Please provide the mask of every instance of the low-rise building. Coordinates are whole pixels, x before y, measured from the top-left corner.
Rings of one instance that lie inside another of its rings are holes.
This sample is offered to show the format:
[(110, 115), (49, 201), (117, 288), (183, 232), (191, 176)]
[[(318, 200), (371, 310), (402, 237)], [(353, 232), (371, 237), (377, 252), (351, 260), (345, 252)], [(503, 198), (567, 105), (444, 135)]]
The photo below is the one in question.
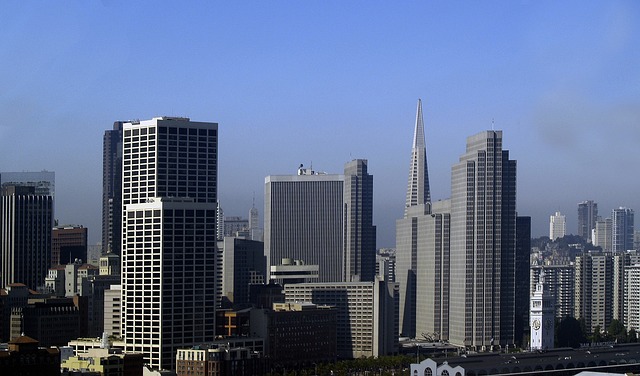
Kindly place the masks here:
[(38, 341), (27, 336), (20, 336), (9, 342), (9, 347), (7, 351), (0, 351), (0, 372), (4, 375), (27, 375), (50, 376), (60, 376), (60, 354), (58, 348), (41, 348)]
[(213, 343), (208, 345), (196, 346), (190, 349), (178, 349), (176, 359), (176, 376), (229, 376), (258, 375), (267, 373), (268, 367), (266, 360), (257, 353), (247, 347), (235, 346), (231, 343), (225, 344)]
[(272, 309), (252, 309), (250, 320), (250, 328), (252, 336), (265, 338), (265, 353), (275, 367), (299, 366), (304, 363), (310, 364), (315, 363), (336, 361), (336, 342), (337, 338), (336, 325), (336, 309), (326, 306), (320, 306), (309, 303), (275, 303)]
[(397, 284), (378, 279), (374, 282), (305, 283), (299, 284), (292, 284), (285, 286), (285, 299), (286, 303), (306, 302), (335, 307), (337, 311), (337, 349), (338, 357), (346, 358), (374, 357), (397, 354), (398, 350), (398, 318), (399, 312)]

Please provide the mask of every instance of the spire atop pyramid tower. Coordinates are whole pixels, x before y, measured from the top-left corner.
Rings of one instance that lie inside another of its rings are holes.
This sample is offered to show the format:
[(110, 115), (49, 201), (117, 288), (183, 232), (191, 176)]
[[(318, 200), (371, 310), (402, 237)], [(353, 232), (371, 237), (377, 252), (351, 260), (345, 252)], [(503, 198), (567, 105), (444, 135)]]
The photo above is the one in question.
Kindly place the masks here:
[(431, 199), (428, 174), (428, 170), (426, 154), (426, 147), (422, 109), (422, 102), (418, 98), (416, 119), (412, 149), (406, 201), (405, 216), (409, 207), (414, 206), (431, 203)]

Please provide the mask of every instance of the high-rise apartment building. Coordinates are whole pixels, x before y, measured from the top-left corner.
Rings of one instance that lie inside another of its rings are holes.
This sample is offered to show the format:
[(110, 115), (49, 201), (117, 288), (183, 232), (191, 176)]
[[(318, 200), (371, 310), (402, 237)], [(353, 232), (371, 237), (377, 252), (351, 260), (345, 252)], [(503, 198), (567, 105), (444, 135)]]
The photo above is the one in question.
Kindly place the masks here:
[(148, 364), (157, 369), (175, 369), (175, 350), (214, 340), (215, 331), (215, 269), (217, 178), (217, 123), (192, 122), (188, 118), (158, 117), (151, 120), (123, 123), (122, 240), (122, 332), (127, 350), (143, 353)]
[(566, 217), (559, 212), (556, 211), (554, 215), (550, 216), (549, 229), (549, 237), (552, 241), (559, 238), (563, 238), (566, 234)]
[(103, 138), (103, 181), (102, 204), (102, 254), (110, 252), (120, 256), (122, 229), (121, 224), (122, 218), (121, 214), (122, 204), (122, 178), (123, 126), (124, 122), (118, 121), (113, 123), (113, 129), (105, 131)]
[(483, 349), (497, 345), (502, 346), (514, 343), (516, 226), (516, 160), (509, 160), (509, 152), (502, 149), (502, 131), (486, 131), (467, 138), (466, 152), (452, 168), (451, 229), (451, 267), (449, 321), (449, 340), (452, 344)]
[(634, 211), (628, 208), (621, 207), (612, 210), (612, 215), (611, 219), (612, 223), (612, 252), (622, 252), (633, 249), (634, 221)]
[(613, 249), (612, 240), (612, 221), (610, 217), (605, 219), (600, 219), (596, 221), (593, 239), (593, 244), (602, 248), (603, 251), (610, 251)]
[(315, 172), (300, 166), (297, 175), (287, 175), (269, 176), (265, 178), (265, 224), (264, 243), (268, 272), (271, 266), (278, 265), (286, 258), (300, 260), (309, 265), (319, 265), (319, 282), (329, 282), (373, 280), (375, 272), (375, 228), (372, 224), (372, 177), (367, 173), (367, 160), (354, 160), (346, 164), (344, 175), (331, 175)]
[(592, 232), (595, 230), (596, 222), (598, 218), (598, 208), (597, 204), (592, 200), (588, 200), (582, 202), (578, 204), (578, 235), (582, 237), (586, 242), (592, 242)]
[(640, 264), (632, 265), (625, 268), (625, 311), (624, 324), (628, 331), (629, 330), (633, 329), (637, 332), (640, 331)]
[(0, 286), (4, 287), (13, 283), (22, 283), (34, 290), (44, 284), (51, 261), (51, 232), (53, 221), (53, 199), (52, 195), (36, 194), (35, 186), (26, 186), (6, 185), (1, 188), (0, 213)]
[(537, 265), (531, 266), (529, 284), (531, 286), (530, 293), (532, 296), (535, 291), (535, 286), (543, 271), (545, 283), (548, 287), (550, 295), (555, 299), (554, 305), (556, 318), (562, 319), (568, 316), (574, 317), (575, 297), (575, 265), (572, 263), (565, 265)]
[[(418, 100), (411, 156), (404, 218), (396, 220), (396, 280), (399, 284), (400, 292), (400, 315), (399, 319), (400, 333), (404, 336), (415, 337), (416, 333), (417, 279), (417, 258), (424, 244), (418, 241), (419, 236), (425, 241), (427, 236), (433, 235), (438, 231), (442, 234), (442, 225), (448, 225), (448, 218), (444, 223), (440, 216), (437, 223), (431, 221), (431, 197), (429, 184), (424, 125), (421, 100)], [(429, 246), (436, 246), (435, 239), (431, 239)], [(437, 256), (431, 252), (430, 256), (432, 260)], [(429, 231), (423, 227), (429, 223)], [(419, 220), (424, 226), (418, 225)]]
[(614, 269), (614, 256), (609, 252), (588, 252), (577, 256), (575, 260), (575, 305), (573, 317), (577, 319), (584, 319), (585, 325), (588, 331), (592, 332), (597, 327), (604, 329), (608, 327), (613, 317), (614, 287), (613, 283), (614, 279), (613, 273)]

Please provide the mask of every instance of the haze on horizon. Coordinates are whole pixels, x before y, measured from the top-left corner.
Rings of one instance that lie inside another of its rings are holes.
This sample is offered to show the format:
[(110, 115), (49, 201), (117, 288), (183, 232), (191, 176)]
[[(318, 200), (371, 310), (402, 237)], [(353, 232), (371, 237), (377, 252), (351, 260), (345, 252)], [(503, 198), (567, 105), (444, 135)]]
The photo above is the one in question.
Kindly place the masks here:
[(403, 216), (417, 98), (423, 101), (431, 191), (434, 200), (450, 197), (450, 167), (464, 151), (466, 137), (493, 127), (504, 131), (504, 147), (518, 163), (518, 214), (532, 216), (533, 236), (548, 235), (548, 217), (558, 210), (567, 216), (567, 232), (576, 233), (577, 202), (595, 199), (604, 218), (618, 205), (640, 210), (640, 176), (636, 173), (640, 158), (640, 3), (632, 1), (592, 2), (515, 1), (475, 2), (269, 2), (217, 3), (129, 2), (105, 0), (98, 2), (0, 2), (0, 158), (0, 171), (56, 171), (56, 217), (62, 222), (88, 226), (91, 244), (100, 241), (102, 173), (102, 135), (116, 120), (145, 119), (166, 115), (219, 123), (219, 198), (226, 215), (247, 216), (255, 194), (256, 205), (263, 214), (264, 177), (273, 174), (294, 174), (300, 162), (329, 173), (341, 173), (347, 160), (366, 158), (374, 181), (374, 220), (378, 233), (378, 247), (395, 247), (395, 220)]

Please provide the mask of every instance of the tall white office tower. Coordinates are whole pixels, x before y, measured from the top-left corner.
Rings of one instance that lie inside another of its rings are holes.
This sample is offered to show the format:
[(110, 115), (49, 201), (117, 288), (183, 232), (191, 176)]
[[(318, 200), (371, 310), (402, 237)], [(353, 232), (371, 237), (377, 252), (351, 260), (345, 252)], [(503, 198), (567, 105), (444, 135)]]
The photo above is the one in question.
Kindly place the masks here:
[(330, 175), (313, 171), (300, 166), (297, 175), (272, 175), (265, 178), (264, 250), (267, 261), (267, 272), (273, 266), (279, 265), (283, 259), (288, 258), (302, 261), (308, 265), (319, 265), (319, 282), (372, 281), (375, 276), (375, 228), (372, 224), (373, 177), (367, 173), (367, 160), (356, 159), (346, 164), (344, 175)]
[(215, 260), (216, 238), (217, 162), (217, 123), (191, 122), (188, 118), (159, 117), (148, 120), (123, 124), (123, 158), (122, 201), (123, 205), (122, 268), (122, 332), (127, 350), (144, 353), (146, 363), (157, 369), (174, 369), (177, 349), (215, 340)]
[(486, 131), (467, 138), (466, 152), (452, 168), (451, 229), (451, 267), (449, 321), (449, 342), (459, 346), (468, 346), (482, 350), (498, 345), (503, 346), (514, 343), (516, 216), (516, 160), (509, 160), (509, 152), (502, 149), (502, 131)]
[(531, 329), (530, 338), (530, 346), (531, 350), (548, 350), (554, 348), (554, 329), (555, 323), (554, 300), (545, 281), (545, 277), (544, 269), (542, 269), (534, 292), (531, 297), (530, 304), (530, 325)]
[(555, 215), (550, 216), (549, 229), (549, 237), (552, 241), (559, 238), (563, 238), (566, 234), (566, 217), (559, 212), (555, 212)]
[(582, 202), (578, 204), (578, 235), (582, 237), (586, 241), (592, 243), (592, 232), (595, 230), (596, 222), (598, 219), (598, 208), (597, 204), (592, 200), (588, 200)]
[(611, 218), (612, 224), (612, 252), (622, 252), (633, 249), (634, 219), (634, 211), (631, 209), (623, 207), (613, 209)]

